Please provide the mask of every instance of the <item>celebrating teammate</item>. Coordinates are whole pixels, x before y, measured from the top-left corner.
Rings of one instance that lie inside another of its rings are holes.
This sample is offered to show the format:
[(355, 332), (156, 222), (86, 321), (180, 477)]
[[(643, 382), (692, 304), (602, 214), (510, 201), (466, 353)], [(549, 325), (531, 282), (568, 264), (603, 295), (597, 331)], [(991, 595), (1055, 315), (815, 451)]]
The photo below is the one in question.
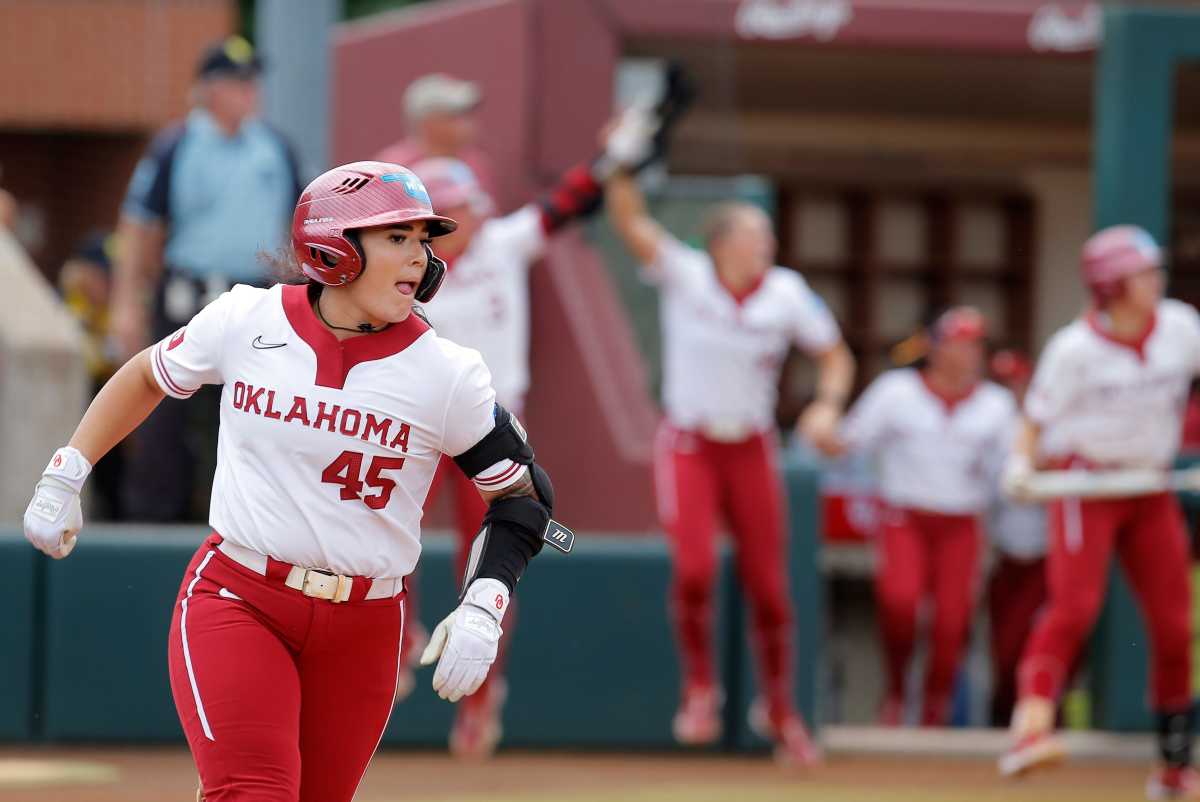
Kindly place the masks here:
[(489, 508), (464, 578), (462, 602), (436, 629), (422, 660), (438, 663), (432, 687), (452, 703), (476, 691), (494, 660), (510, 595), (548, 528), (554, 495), (515, 418), (495, 401), (490, 374), (477, 353), (438, 337), (411, 308), (435, 295), (446, 267), (430, 250), (429, 239), (454, 232), (455, 221), (435, 214), (421, 181), (399, 165), (362, 161), (329, 171), (308, 185), (294, 211), (291, 256), (308, 283), (259, 289), (239, 285), (202, 309), (186, 326), (131, 359), (98, 394), (69, 443), (52, 456), (23, 519), (27, 539), (51, 557), (66, 557), (82, 524), (78, 495), (93, 465), (168, 396), (187, 399), (203, 384), (222, 384), (218, 457), (210, 516), (213, 533), (198, 550), (183, 579), (170, 630), (169, 661), (173, 696), (209, 802), (350, 802), (379, 740), (392, 707), (404, 610), (404, 580), (418, 560), (421, 506), (442, 453), (450, 455), (479, 488)]
[[(1014, 454), (1005, 470), (1005, 488), (1018, 497), (1029, 492), (1034, 465), (1098, 471), (1126, 468), (1168, 469), (1176, 456), (1189, 384), (1200, 369), (1200, 317), (1190, 305), (1165, 298), (1161, 251), (1147, 231), (1126, 224), (1102, 230), (1087, 241), (1082, 252), (1082, 275), (1094, 302), (1088, 312), (1056, 333), (1041, 356), (1025, 405), (1025, 419)], [(1192, 721), (1190, 565), (1186, 532), (1177, 500), (1168, 492), (1087, 501), (1069, 497), (1054, 501), (1049, 508), (1048, 601), (1026, 646), (1019, 672), (1019, 699), (1012, 721), (1013, 748), (999, 760), (1002, 774), (1019, 774), (1063, 758), (1064, 750), (1053, 733), (1056, 703), (1078, 650), (1090, 631), (1104, 598), (1112, 555), (1117, 554), (1140, 604), (1150, 637), (1152, 655), (1151, 702), (1157, 716), (1161, 763), (1150, 776), (1146, 792), (1151, 799), (1200, 799), (1200, 778), (1191, 766)]]
[[(439, 241), (439, 252), (448, 264), (447, 275), (437, 298), (423, 307), (438, 334), (458, 344), (478, 350), (493, 374), (498, 402), (520, 416), (529, 382), (529, 268), (543, 253), (548, 237), (576, 218), (598, 208), (602, 190), (588, 167), (580, 166), (568, 171), (555, 189), (538, 202), (527, 204), (509, 215), (493, 216), (494, 204), (467, 163), (451, 158), (433, 158), (414, 164), (413, 169), (429, 191), (435, 209), (456, 219), (459, 228)], [(479, 691), (459, 704), (449, 740), (451, 751), (458, 756), (479, 758), (492, 754), (501, 736), (501, 711), (507, 692), (502, 670), (515, 612), (510, 610), (510, 623), (491, 674)], [(470, 546), (486, 510), (474, 486), (447, 461), (443, 461), (426, 504), (431, 503), (438, 490), (449, 485), (453, 492), (459, 566), (465, 565)]]
[(834, 453), (848, 449), (869, 452), (877, 458), (883, 507), (878, 544), (879, 560), (876, 588), (884, 646), (887, 687), (879, 719), (889, 726), (903, 723), (904, 681), (916, 638), (919, 606), (927, 594), (934, 598), (931, 640), (920, 723), (937, 727), (948, 723), (953, 686), (968, 633), (978, 575), (982, 541), (979, 518), (993, 497), (995, 455), (1006, 446), (1016, 412), (1010, 392), (983, 379), (985, 324), (982, 315), (973, 307), (954, 307), (939, 315), (928, 330), (927, 364), (923, 369), (899, 368), (878, 376), (851, 409)]
[[(775, 242), (768, 216), (755, 206), (730, 202), (713, 208), (705, 227), (705, 251), (683, 245), (648, 215), (641, 192), (628, 172), (617, 170), (606, 183), (606, 203), (613, 228), (644, 267), (644, 277), (661, 288), (664, 347), (664, 402), (666, 418), (657, 440), (655, 474), (660, 516), (673, 548), (673, 611), (684, 671), (682, 703), (672, 725), (677, 740), (690, 744), (710, 743), (720, 737), (722, 696), (713, 663), (712, 602), (716, 568), (715, 529), (717, 513), (724, 512), (734, 533), (743, 588), (750, 597), (763, 695), (754, 710), (756, 727), (776, 741), (778, 757), (806, 764), (814, 763), (819, 756), (792, 701), (792, 613), (788, 590), (783, 492), (776, 462), (774, 411), (781, 363), (789, 344), (795, 343), (816, 357), (820, 371), (816, 399), (801, 418), (800, 429), (818, 441), (833, 435), (852, 382), (854, 362), (828, 309), (795, 271), (773, 266)], [(633, 109), (611, 135), (622, 164), (635, 164), (648, 146), (639, 132), (641, 112)]]

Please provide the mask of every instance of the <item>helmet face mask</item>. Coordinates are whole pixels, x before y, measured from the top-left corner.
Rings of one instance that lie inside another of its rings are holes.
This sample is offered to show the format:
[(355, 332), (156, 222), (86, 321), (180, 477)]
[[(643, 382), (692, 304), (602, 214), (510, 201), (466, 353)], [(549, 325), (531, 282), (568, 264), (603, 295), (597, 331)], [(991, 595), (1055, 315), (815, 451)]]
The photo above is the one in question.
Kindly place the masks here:
[[(302, 272), (312, 281), (328, 286), (344, 285), (354, 281), (365, 268), (365, 257), (356, 232), (362, 229), (421, 221), (425, 223), (430, 236), (435, 237), (452, 232), (457, 226), (454, 220), (434, 213), (427, 192), (419, 179), (404, 167), (384, 162), (357, 162), (335, 168), (314, 179), (303, 192), (295, 210), (292, 227), (292, 250)], [(427, 246), (428, 265), (416, 296), (418, 301), (426, 302), (437, 292), (446, 266)]]

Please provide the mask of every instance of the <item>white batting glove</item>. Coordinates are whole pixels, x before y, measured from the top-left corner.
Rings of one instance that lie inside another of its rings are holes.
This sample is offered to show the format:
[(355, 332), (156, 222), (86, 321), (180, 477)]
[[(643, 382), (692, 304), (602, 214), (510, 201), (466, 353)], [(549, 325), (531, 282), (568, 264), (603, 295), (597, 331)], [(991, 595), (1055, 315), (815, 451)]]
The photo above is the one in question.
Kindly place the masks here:
[(24, 514), (23, 524), (25, 537), (38, 549), (52, 558), (59, 559), (66, 557), (74, 547), (77, 535), (83, 524), (79, 495), (92, 466), (79, 451), (71, 447), (63, 447), (56, 451), (36, 487), (34, 495)]
[(610, 163), (625, 168), (634, 168), (650, 157), (653, 151), (653, 139), (658, 130), (660, 122), (649, 107), (633, 105), (624, 112), (605, 140), (605, 158)]
[(1032, 494), (1031, 481), (1034, 473), (1032, 464), (1029, 458), (1023, 454), (1013, 452), (1006, 461), (1001, 478), (1001, 486), (1003, 491), (1009, 498), (1021, 502), (1028, 502), (1032, 500)]
[(454, 702), (475, 692), (484, 681), (497, 655), (498, 643), (503, 632), (500, 623), (509, 604), (509, 591), (499, 579), (476, 579), (469, 587), (460, 606), (438, 624), (420, 659), (421, 666), (438, 663), (431, 685), (441, 698)]

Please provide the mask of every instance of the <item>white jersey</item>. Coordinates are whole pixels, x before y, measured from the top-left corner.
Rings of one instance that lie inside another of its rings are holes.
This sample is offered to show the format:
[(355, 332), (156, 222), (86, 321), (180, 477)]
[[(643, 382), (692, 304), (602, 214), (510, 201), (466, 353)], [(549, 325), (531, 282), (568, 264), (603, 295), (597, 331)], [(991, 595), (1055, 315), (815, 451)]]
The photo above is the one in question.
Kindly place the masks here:
[(757, 288), (739, 301), (719, 282), (712, 259), (703, 251), (694, 249), (669, 236), (663, 236), (655, 262), (643, 270), (643, 277), (661, 288), (660, 313), (664, 354), (663, 400), (667, 417), (677, 428), (701, 431), (717, 439), (737, 440), (773, 427), (779, 376), (789, 345), (794, 343), (809, 353), (823, 353), (840, 342), (840, 330), (828, 309), (797, 272), (781, 267), (770, 268)]
[[(222, 384), (217, 459), (209, 521), (213, 529), (230, 541), (291, 564), (372, 578), (406, 576), (419, 558), (421, 509), (441, 454), (458, 455), (470, 448), (494, 427), (494, 396), (489, 373), (478, 353), (440, 338), (416, 314), (380, 333), (339, 340), (318, 321), (310, 305), (307, 287), (278, 285), (266, 291), (239, 285), (201, 310), (187, 326), (152, 347), (154, 377), (167, 395), (186, 399), (203, 384)], [(523, 467), (506, 461), (486, 470), (475, 482), (499, 490), (522, 477)]]
[(1149, 331), (1139, 343), (1116, 342), (1103, 328), (1095, 312), (1071, 323), (1052, 336), (1041, 357), (1025, 402), (1026, 413), (1042, 430), (1039, 446), (1040, 457), (1055, 460), (1078, 458), (1099, 466), (1160, 468), (1170, 466), (1179, 447), (1189, 385), (1200, 367), (1200, 317), (1190, 305), (1169, 298), (1160, 303)]
[(946, 400), (931, 389), (920, 371), (908, 368), (887, 371), (874, 380), (847, 414), (842, 435), (851, 448), (875, 454), (880, 482), (880, 495), (889, 505), (946, 514), (979, 514), (993, 499), (996, 484), (995, 463), (998, 454), (1008, 453), (1013, 420), (1018, 411), (1012, 393), (991, 382), (980, 382), (968, 396), (955, 400)]
[(540, 210), (534, 205), (528, 205), (509, 215), (485, 221), (467, 247), (452, 263), (437, 296), (423, 307), (438, 335), (464, 346), (478, 350), (492, 373), (499, 402), (510, 410), (520, 410), (529, 384), (529, 299), (528, 278), (529, 266), (542, 255), (546, 241)]

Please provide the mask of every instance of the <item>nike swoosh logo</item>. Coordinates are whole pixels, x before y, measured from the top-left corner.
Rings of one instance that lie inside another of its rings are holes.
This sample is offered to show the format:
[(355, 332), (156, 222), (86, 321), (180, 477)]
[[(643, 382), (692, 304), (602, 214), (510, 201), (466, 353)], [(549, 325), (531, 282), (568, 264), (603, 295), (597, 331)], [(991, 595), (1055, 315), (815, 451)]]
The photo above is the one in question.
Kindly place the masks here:
[(267, 349), (271, 349), (283, 347), (287, 345), (287, 343), (267, 343), (263, 342), (261, 334), (252, 341), (252, 346), (256, 349), (262, 350)]

